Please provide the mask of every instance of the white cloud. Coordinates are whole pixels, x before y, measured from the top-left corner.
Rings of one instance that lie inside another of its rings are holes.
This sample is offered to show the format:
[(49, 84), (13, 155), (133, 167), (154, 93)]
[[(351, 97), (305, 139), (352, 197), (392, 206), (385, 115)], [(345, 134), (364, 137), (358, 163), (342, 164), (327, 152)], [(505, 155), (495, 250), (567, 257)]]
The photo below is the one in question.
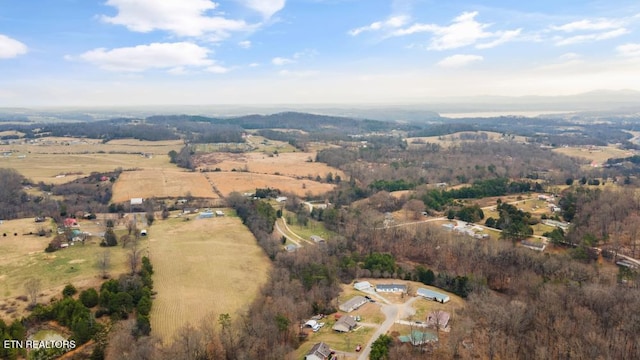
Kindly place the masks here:
[(240, 41), (238, 44), (238, 46), (244, 49), (248, 49), (251, 48), (252, 44), (251, 41), (247, 40), (243, 41)]
[(95, 49), (82, 54), (78, 57), (83, 60), (98, 66), (103, 69), (111, 71), (132, 72), (139, 72), (151, 69), (168, 69), (171, 73), (176, 74), (185, 73), (185, 67), (196, 67), (215, 66), (214, 61), (208, 58), (209, 50), (205, 48), (192, 43), (184, 42), (178, 42), (176, 43), (154, 43), (147, 45), (140, 45), (133, 47), (116, 48), (109, 50), (102, 48)]
[[(487, 30), (491, 25), (487, 23), (481, 23), (475, 20), (479, 12), (465, 12), (452, 20), (452, 23), (448, 26), (442, 26), (434, 24), (423, 24), (417, 23), (410, 26), (408, 28), (398, 29), (391, 32), (391, 36), (403, 36), (426, 32), (433, 34), (428, 49), (431, 50), (442, 50), (453, 49), (476, 44), (477, 48), (482, 49), (491, 48), (515, 39), (519, 36), (521, 29), (491, 32)], [(493, 39), (489, 42), (478, 44), (479, 40)]]
[(20, 55), (27, 53), (28, 49), (26, 45), (19, 41), (9, 37), (5, 35), (0, 34), (0, 59), (14, 58)]
[(554, 38), (556, 46), (560, 46), (571, 45), (581, 43), (598, 41), (610, 39), (624, 35), (630, 32), (624, 28), (619, 28), (611, 31), (572, 36), (568, 37), (556, 37)]
[(253, 68), (258, 67), (261, 65), (258, 63), (251, 63), (250, 62), (249, 67)]
[(288, 58), (284, 57), (276, 57), (272, 59), (271, 63), (277, 66), (282, 66), (295, 63), (299, 60), (305, 58), (310, 58), (314, 57), (317, 53), (317, 51), (313, 49), (306, 49), (299, 52), (294, 53), (292, 57)]
[(242, 20), (234, 20), (219, 16), (210, 16), (206, 14), (216, 9), (218, 4), (208, 0), (107, 0), (106, 4), (117, 8), (118, 13), (114, 16), (101, 16), (102, 20), (110, 24), (123, 25), (132, 31), (145, 33), (157, 30), (167, 31), (179, 36), (188, 36), (193, 37), (206, 36), (211, 40), (216, 41), (228, 37), (230, 32), (251, 30), (254, 26), (248, 24)]
[(364, 32), (372, 31), (376, 31), (384, 29), (397, 28), (404, 26), (408, 22), (409, 18), (406, 16), (400, 15), (391, 17), (384, 21), (380, 21), (374, 22), (368, 25), (353, 29), (348, 32), (351, 36), (356, 36)]
[(476, 45), (476, 48), (481, 49), (485, 49), (492, 48), (515, 39), (521, 34), (522, 29), (517, 29), (515, 30), (511, 30), (500, 32), (495, 33), (498, 37), (498, 38), (490, 42)]
[(215, 64), (206, 68), (205, 67), (205, 71), (212, 73), (219, 74), (224, 74), (229, 72), (230, 70), (229, 68), (223, 67), (223, 66)]
[(636, 16), (616, 18), (614, 19), (607, 18), (587, 19), (578, 20), (561, 25), (556, 25), (548, 27), (547, 32), (554, 32), (558, 34), (550, 39), (558, 46), (571, 45), (581, 43), (600, 41), (615, 38), (630, 33), (626, 26), (636, 21)]
[(281, 57), (276, 57), (272, 59), (272, 64), (276, 65), (277, 66), (283, 66), (289, 64), (295, 63), (295, 60), (287, 58)]
[(627, 43), (616, 47), (616, 51), (621, 55), (627, 57), (640, 57), (640, 43)]
[(614, 29), (620, 28), (623, 25), (620, 21), (605, 19), (589, 20), (591, 19), (584, 19), (577, 21), (571, 22), (563, 25), (557, 26), (551, 26), (552, 30), (567, 32), (569, 33), (579, 31), (598, 31)]
[(448, 68), (456, 68), (463, 67), (475, 62), (482, 61), (484, 58), (478, 55), (472, 55), (459, 54), (447, 57), (437, 63), (438, 66)]
[(274, 14), (281, 10), (285, 5), (285, 0), (242, 0), (242, 3), (247, 7), (251, 9), (260, 13), (265, 19), (270, 17)]

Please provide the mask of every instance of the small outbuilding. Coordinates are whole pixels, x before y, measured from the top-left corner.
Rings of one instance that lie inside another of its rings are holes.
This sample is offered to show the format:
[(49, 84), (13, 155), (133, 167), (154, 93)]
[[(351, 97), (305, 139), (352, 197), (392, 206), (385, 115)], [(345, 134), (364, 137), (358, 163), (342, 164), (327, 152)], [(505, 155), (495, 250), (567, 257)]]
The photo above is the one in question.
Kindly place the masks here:
[(143, 203), (143, 198), (131, 198), (130, 201), (130, 205), (142, 205)]
[(320, 243), (324, 243), (326, 242), (325, 239), (317, 235), (311, 235), (310, 238), (313, 241), (318, 244)]

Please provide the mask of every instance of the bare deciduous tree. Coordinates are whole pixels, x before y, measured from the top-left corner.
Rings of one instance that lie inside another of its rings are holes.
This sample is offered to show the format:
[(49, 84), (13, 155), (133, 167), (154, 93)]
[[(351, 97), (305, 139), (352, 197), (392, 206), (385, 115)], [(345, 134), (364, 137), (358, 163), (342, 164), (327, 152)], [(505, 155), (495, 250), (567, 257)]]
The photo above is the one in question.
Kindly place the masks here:
[(106, 250), (104, 251), (98, 255), (97, 265), (100, 272), (100, 274), (103, 279), (107, 279), (109, 276), (109, 270), (111, 266), (110, 257), (110, 250)]
[(138, 242), (134, 242), (130, 252), (129, 251), (128, 258), (128, 262), (131, 273), (131, 275), (135, 274), (140, 263), (141, 259), (141, 255), (142, 251), (138, 248), (137, 243)]
[(34, 306), (38, 303), (37, 302), (38, 295), (41, 289), (41, 280), (37, 278), (30, 278), (25, 282), (24, 286), (28, 296), (29, 297), (31, 301), (30, 306)]

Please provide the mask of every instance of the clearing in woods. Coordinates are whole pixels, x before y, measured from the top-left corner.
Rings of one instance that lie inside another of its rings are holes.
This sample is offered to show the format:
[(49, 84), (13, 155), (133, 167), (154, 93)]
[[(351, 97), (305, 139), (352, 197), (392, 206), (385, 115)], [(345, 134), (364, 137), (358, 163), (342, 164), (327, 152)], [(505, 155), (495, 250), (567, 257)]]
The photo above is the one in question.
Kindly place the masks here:
[(152, 333), (169, 343), (178, 330), (188, 323), (199, 326), (202, 319), (212, 314), (217, 320), (218, 314), (229, 313), (234, 319), (258, 296), (260, 287), (266, 282), (271, 265), (269, 260), (257, 244), (254, 237), (238, 218), (226, 216), (222, 217), (203, 219), (193, 218), (187, 222), (184, 218), (173, 218), (155, 223), (151, 229), (150, 238), (150, 256), (154, 269), (154, 290), (158, 292), (154, 301), (151, 317)]
[(310, 193), (313, 195), (318, 195), (326, 193), (333, 189), (335, 185), (308, 180), (301, 180), (285, 176), (264, 174), (258, 174), (246, 172), (211, 172), (206, 175), (226, 197), (232, 192), (236, 191), (241, 193), (246, 192), (255, 192), (256, 188), (264, 188), (269, 187), (278, 189), (285, 192), (290, 192), (302, 197)]
[(114, 183), (112, 202), (120, 202), (127, 201), (132, 198), (148, 198), (155, 197), (159, 198), (176, 197), (184, 197), (190, 192), (191, 196), (203, 198), (219, 198), (213, 191), (212, 187), (203, 174), (195, 172), (187, 172), (180, 170), (164, 169), (162, 170), (148, 170), (126, 171), (121, 174), (115, 184)]
[(199, 154), (194, 162), (196, 163), (199, 168), (206, 168), (213, 169), (218, 168), (223, 171), (231, 171), (234, 169), (238, 171), (245, 170), (255, 173), (283, 175), (293, 177), (314, 177), (319, 176), (324, 180), (329, 172), (334, 176), (338, 175), (345, 179), (344, 173), (340, 170), (319, 162), (315, 162), (316, 153), (305, 153), (299, 152), (281, 153), (276, 156), (271, 156), (256, 152), (238, 154), (217, 152), (215, 153)]

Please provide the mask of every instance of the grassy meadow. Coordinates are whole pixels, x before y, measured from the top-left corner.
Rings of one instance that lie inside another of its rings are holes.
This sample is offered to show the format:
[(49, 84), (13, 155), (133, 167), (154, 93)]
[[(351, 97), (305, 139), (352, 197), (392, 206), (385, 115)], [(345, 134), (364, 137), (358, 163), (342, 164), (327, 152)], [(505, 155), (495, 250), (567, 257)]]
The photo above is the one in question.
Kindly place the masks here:
[(235, 316), (249, 305), (257, 296), (260, 288), (267, 280), (271, 265), (269, 260), (257, 244), (254, 237), (237, 217), (225, 217), (202, 219), (194, 217), (187, 221), (183, 218), (171, 218), (155, 223), (150, 229), (150, 256), (154, 269), (154, 290), (158, 292), (151, 313), (152, 333), (160, 337), (166, 342), (171, 340), (180, 327), (190, 323), (198, 326), (202, 318), (212, 314), (216, 317), (223, 312)]

